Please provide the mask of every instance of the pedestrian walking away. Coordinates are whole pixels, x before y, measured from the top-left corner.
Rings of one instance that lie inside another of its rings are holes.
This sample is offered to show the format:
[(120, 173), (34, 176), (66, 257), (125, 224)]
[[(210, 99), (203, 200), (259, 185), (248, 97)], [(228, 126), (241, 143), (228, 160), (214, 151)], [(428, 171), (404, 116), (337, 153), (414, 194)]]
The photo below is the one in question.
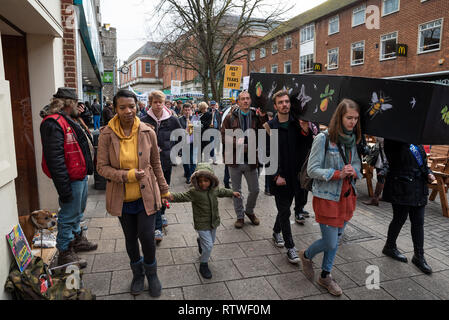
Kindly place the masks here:
[[(137, 98), (134, 93), (127, 90), (119, 90), (113, 100), (113, 104), (117, 114), (101, 131), (98, 146), (97, 171), (107, 179), (106, 194), (106, 211), (113, 216), (118, 216), (125, 236), (126, 250), (130, 260), (130, 265), (133, 275), (131, 286), (131, 294), (137, 295), (143, 291), (145, 275), (149, 285), (149, 294), (154, 297), (161, 296), (161, 284), (157, 275), (156, 251), (154, 234), (155, 226), (155, 213), (162, 207), (161, 198), (169, 197), (168, 186), (164, 177), (160, 160), (156, 134), (150, 126), (142, 122), (136, 117), (137, 109)], [(138, 241), (142, 247), (143, 257), (141, 256)]]
[(97, 101), (97, 99), (94, 99), (94, 102), (91, 107), (92, 109), (94, 124), (94, 130), (96, 130), (100, 128), (101, 110), (101, 106)]
[[(163, 92), (157, 90), (150, 93), (148, 100), (151, 107), (143, 117), (141, 117), (141, 121), (150, 125), (156, 133), (157, 137), (157, 141), (160, 153), (160, 159), (164, 176), (167, 183), (169, 186), (171, 181), (172, 165), (170, 158), (170, 154), (171, 148), (178, 142), (170, 140), (170, 136), (173, 130), (181, 128), (181, 126), (177, 117), (171, 114), (165, 107), (165, 101), (166, 97)], [(157, 243), (160, 243), (163, 239), (163, 227), (167, 227), (167, 221), (165, 218), (165, 205), (156, 214), (155, 238)]]
[(200, 163), (192, 176), (192, 187), (187, 192), (179, 193), (172, 192), (169, 199), (173, 202), (191, 202), (192, 204), (194, 227), (198, 234), (198, 247), (200, 255), (200, 273), (204, 278), (209, 279), (213, 276), (209, 268), (208, 263), (214, 244), (217, 228), (220, 224), (220, 220), (218, 204), (218, 198), (227, 197), (240, 197), (240, 193), (234, 192), (230, 189), (223, 188), (219, 188), (219, 181), (209, 163)]
[(86, 207), (88, 184), (88, 175), (93, 174), (93, 164), (87, 136), (76, 120), (79, 115), (76, 90), (72, 88), (58, 88), (57, 93), (53, 95), (51, 103), (42, 110), (41, 114), (44, 118), (40, 126), (42, 146), (42, 170), (53, 182), (58, 193), (60, 209), (58, 213), (58, 232), (56, 240), (56, 247), (58, 251), (58, 266), (72, 263), (76, 263), (82, 268), (87, 267), (87, 262), (77, 256), (77, 252), (97, 250), (97, 244), (90, 243), (83, 233), (80, 224)]
[[(274, 142), (278, 145), (278, 167), (274, 175), (269, 176), (270, 188), (275, 197), (276, 206), (278, 211), (273, 229), (273, 239), (275, 244), (279, 247), (285, 246), (287, 250), (287, 258), (290, 263), (299, 263), (300, 259), (297, 253), (291, 232), (290, 217), (291, 213), (290, 208), (296, 193), (300, 192), (305, 193), (305, 190), (301, 190), (298, 179), (298, 174), (312, 145), (313, 139), (312, 133), (309, 129), (309, 123), (301, 120), (297, 120), (290, 114), (291, 106), (288, 91), (282, 90), (275, 93), (272, 98), (277, 114), (274, 119), (267, 122), (264, 126), (269, 136), (273, 130), (278, 130), (278, 141)], [(303, 224), (305, 219), (300, 213), (299, 216)]]
[[(257, 169), (258, 165), (257, 152), (258, 138), (257, 129), (264, 129), (263, 124), (267, 121), (267, 117), (266, 113), (259, 112), (255, 109), (251, 107), (251, 98), (249, 92), (245, 90), (238, 95), (238, 107), (234, 107), (224, 119), (221, 130), (224, 153), (224, 163), (228, 166), (231, 180), (232, 180), (232, 191), (241, 193), (242, 176), (244, 176), (248, 186), (249, 194), (245, 208), (242, 199), (238, 198), (234, 198), (234, 207), (237, 217), (235, 224), (235, 228), (242, 228), (244, 225), (244, 219), (245, 215), (249, 218), (252, 224), (259, 226), (260, 222), (254, 211), (259, 191), (259, 186)], [(234, 133), (238, 128), (244, 132), (249, 129), (256, 131), (255, 132), (256, 141), (250, 141), (256, 144), (256, 154), (251, 156), (255, 156), (255, 163), (249, 163), (250, 155), (248, 153), (250, 140), (247, 135), (243, 138), (235, 139), (233, 135), (226, 133), (226, 129), (231, 129)], [(232, 148), (233, 158), (227, 156), (226, 148)], [(243, 159), (243, 163), (238, 163), (236, 159)], [(241, 152), (237, 156), (237, 150)], [(239, 148), (236, 147), (239, 143)]]
[(414, 250), (412, 261), (421, 271), (427, 274), (432, 274), (432, 269), (427, 263), (424, 256), (424, 223), (425, 207), (427, 204), (427, 198), (429, 193), (428, 184), (435, 180), (433, 173), (428, 167), (426, 153), (421, 145), (410, 144), (386, 139), (384, 142), (385, 154), (389, 164), (389, 169), (386, 178), (384, 193), (384, 200), (392, 204), (393, 212), (393, 218), (389, 226), (386, 244), (382, 252), (386, 255), (396, 260), (403, 262), (407, 262), (407, 258), (399, 252), (396, 245), (396, 241), (403, 226), (409, 216), (411, 225), (411, 233)]
[(356, 180), (362, 178), (360, 157), (358, 156), (356, 144), (361, 140), (360, 108), (353, 100), (343, 99), (337, 107), (330, 121), (328, 130), (317, 135), (314, 139), (308, 161), (307, 173), (313, 180), (312, 190), (313, 196), (313, 208), (316, 220), (319, 224), (321, 231), (321, 238), (313, 243), (305, 250), (299, 252), (305, 275), (310, 281), (314, 279), (312, 260), (318, 253), (324, 252), (321, 268), (322, 272), (318, 279), (317, 283), (328, 290), (330, 294), (338, 296), (342, 294), (342, 290), (333, 278), (331, 273), (339, 242), (343, 235), (344, 229), (348, 221), (352, 218), (356, 205), (356, 190), (355, 186)]

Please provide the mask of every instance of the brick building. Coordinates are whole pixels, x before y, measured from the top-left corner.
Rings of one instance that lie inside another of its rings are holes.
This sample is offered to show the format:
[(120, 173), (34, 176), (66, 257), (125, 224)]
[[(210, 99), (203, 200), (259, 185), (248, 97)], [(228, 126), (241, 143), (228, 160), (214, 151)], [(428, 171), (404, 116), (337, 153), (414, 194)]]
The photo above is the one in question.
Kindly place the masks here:
[(127, 66), (128, 70), (128, 74), (120, 73), (120, 82), (119, 87), (127, 89), (130, 85), (137, 93), (148, 93), (155, 90), (161, 90), (163, 86), (163, 70), (162, 63), (160, 63), (160, 50), (161, 44), (157, 42), (148, 42), (133, 53), (121, 67)]
[(100, 29), (100, 38), (104, 68), (103, 85), (103, 99), (112, 100), (116, 92), (117, 86), (117, 80), (115, 75), (117, 68), (117, 33), (115, 28), (111, 28), (109, 24), (104, 24)]
[[(329, 0), (324, 3), (289, 20), (265, 36), (252, 50), (249, 55), (250, 70), (256, 72), (289, 73), (313, 73), (313, 63), (322, 63), (322, 74), (332, 74), (358, 76), (424, 80), (430, 80), (449, 84), (449, 70), (448, 66), (449, 50), (449, 25), (445, 22), (449, 15), (449, 1), (445, 0)], [(397, 44), (407, 45), (407, 56), (396, 56)]]

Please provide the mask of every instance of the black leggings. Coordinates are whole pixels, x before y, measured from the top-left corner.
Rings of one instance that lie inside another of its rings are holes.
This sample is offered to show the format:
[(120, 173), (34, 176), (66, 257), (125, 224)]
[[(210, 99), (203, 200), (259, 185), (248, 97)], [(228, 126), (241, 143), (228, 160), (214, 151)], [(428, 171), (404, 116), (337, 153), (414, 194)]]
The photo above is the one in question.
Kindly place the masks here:
[(137, 214), (123, 214), (119, 218), (125, 237), (126, 245), (126, 249), (131, 262), (132, 263), (138, 262), (141, 259), (138, 241), (139, 240), (142, 248), (145, 264), (153, 264), (155, 261), (155, 253), (156, 249), (154, 236), (155, 226), (155, 213), (149, 216), (143, 211)]
[(424, 239), (424, 220), (425, 206), (416, 207), (412, 206), (398, 205), (393, 204), (393, 219), (389, 225), (387, 241), (387, 247), (392, 248), (396, 248), (396, 241), (403, 226), (406, 221), (408, 216), (410, 217), (411, 225), (411, 232), (414, 249), (416, 253), (423, 253)]

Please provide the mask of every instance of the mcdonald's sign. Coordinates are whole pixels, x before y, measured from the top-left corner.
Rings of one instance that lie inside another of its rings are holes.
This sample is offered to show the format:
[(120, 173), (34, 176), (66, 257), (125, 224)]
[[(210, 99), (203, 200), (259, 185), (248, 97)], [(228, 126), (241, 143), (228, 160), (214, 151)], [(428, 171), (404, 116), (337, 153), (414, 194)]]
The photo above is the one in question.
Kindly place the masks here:
[(405, 44), (397, 44), (397, 56), (407, 56), (408, 46)]
[(322, 72), (322, 64), (320, 63), (314, 63), (313, 70), (313, 71), (318, 72)]

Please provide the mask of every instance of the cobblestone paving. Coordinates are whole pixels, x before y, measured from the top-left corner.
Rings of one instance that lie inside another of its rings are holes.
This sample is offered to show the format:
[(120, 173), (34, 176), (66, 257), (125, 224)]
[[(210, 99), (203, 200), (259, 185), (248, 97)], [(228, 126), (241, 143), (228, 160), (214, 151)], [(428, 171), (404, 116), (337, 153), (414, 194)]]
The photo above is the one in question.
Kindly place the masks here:
[[(261, 221), (260, 226), (253, 226), (247, 219), (242, 229), (234, 229), (235, 215), (231, 198), (219, 199), (221, 225), (217, 231), (217, 237), (209, 265), (213, 275), (212, 279), (206, 280), (199, 275), (199, 257), (190, 203), (172, 204), (166, 215), (168, 222), (167, 232), (157, 249), (158, 274), (163, 285), (162, 296), (157, 299), (173, 300), (228, 300), (253, 299), (257, 300), (302, 299), (308, 300), (327, 299), (371, 299), (375, 300), (412, 299), (449, 299), (449, 219), (442, 216), (440, 202), (430, 202), (426, 209), (425, 224), (425, 252), (427, 261), (434, 271), (431, 276), (425, 275), (411, 263), (413, 252), (409, 220), (404, 226), (397, 243), (399, 248), (410, 260), (407, 264), (395, 261), (383, 255), (382, 251), (392, 214), (391, 205), (382, 201), (378, 207), (366, 206), (361, 202), (368, 198), (365, 180), (358, 182), (359, 197), (356, 211), (341, 245), (338, 250), (332, 274), (343, 290), (343, 296), (334, 298), (315, 282), (311, 282), (304, 277), (301, 265), (292, 265), (287, 261), (285, 249), (274, 247), (272, 239), (272, 229), (276, 213), (274, 198), (263, 194), (264, 176), (260, 176), (259, 196), (255, 212)], [(89, 197), (85, 216), (89, 220), (88, 238), (99, 245), (96, 251), (81, 255), (88, 260), (88, 266), (84, 271), (83, 280), (86, 287), (91, 288), (99, 300), (120, 299), (132, 299), (141, 300), (152, 299), (147, 291), (136, 297), (129, 294), (130, 281), (132, 277), (122, 231), (118, 219), (106, 213), (104, 191), (93, 190), (93, 178), (89, 182)], [(312, 197), (310, 193), (306, 210), (312, 214), (303, 227), (291, 220), (293, 236), (297, 250), (305, 248), (320, 237), (319, 225), (315, 222), (311, 203)], [(366, 288), (366, 268), (371, 265), (378, 266), (380, 273), (380, 289), (370, 289)], [(173, 167), (171, 191), (187, 191), (187, 186), (184, 182), (182, 165)], [(212, 166), (222, 182), (224, 165)], [(313, 259), (315, 266), (319, 272), (322, 258), (322, 253)], [(244, 182), (242, 192), (247, 194)]]

